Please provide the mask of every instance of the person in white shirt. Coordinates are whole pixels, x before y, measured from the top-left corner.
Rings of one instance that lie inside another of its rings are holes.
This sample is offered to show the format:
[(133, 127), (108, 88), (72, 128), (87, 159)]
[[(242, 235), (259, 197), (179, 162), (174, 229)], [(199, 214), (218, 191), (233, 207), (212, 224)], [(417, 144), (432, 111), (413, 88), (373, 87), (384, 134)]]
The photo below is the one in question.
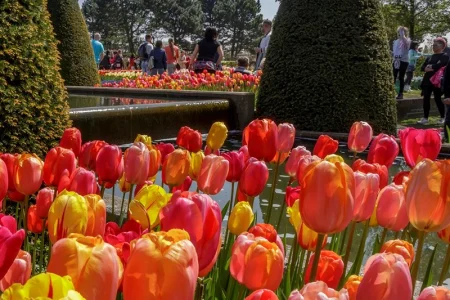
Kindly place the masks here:
[(400, 26), (397, 30), (398, 35), (398, 39), (394, 41), (393, 48), (393, 62), (394, 84), (399, 76), (400, 86), (398, 95), (396, 99), (400, 100), (403, 99), (403, 94), (405, 82), (405, 76), (409, 63), (409, 54), (408, 54), (411, 42), (411, 41), (408, 37), (408, 30), (406, 27)]
[(257, 58), (256, 63), (255, 70), (259, 70), (261, 66), (261, 61), (265, 58), (269, 45), (270, 39), (272, 32), (272, 21), (271, 21), (267, 19), (265, 21), (264, 19), (262, 26), (262, 30), (265, 36), (261, 39), (259, 47), (255, 48), (255, 52), (257, 53)]

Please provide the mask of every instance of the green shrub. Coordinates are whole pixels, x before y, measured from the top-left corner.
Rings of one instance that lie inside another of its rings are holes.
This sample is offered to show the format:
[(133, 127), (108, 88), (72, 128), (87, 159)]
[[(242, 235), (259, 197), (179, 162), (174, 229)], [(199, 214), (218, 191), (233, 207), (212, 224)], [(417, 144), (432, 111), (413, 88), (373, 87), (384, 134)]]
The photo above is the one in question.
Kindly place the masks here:
[(320, 1), (298, 0), (281, 0), (269, 47), (257, 104), (257, 112), (259, 116), (270, 117), (278, 121), (293, 122), (300, 130), (347, 132), (354, 121), (363, 120), (368, 121), (377, 133), (381, 131), (396, 133), (396, 108), (390, 52), (384, 27), (384, 22), (378, 0), (324, 0)]
[(99, 78), (88, 31), (77, 0), (48, 0), (48, 10), (50, 13), (56, 37), (60, 42), (58, 45), (58, 49), (61, 55), (61, 74), (67, 86), (93, 86), (99, 83)]
[(59, 55), (57, 50), (56, 43), (46, 6), (46, 0), (1, 0), (0, 6), (0, 152), (33, 152), (43, 157), (47, 150), (59, 140), (65, 128), (70, 125), (69, 114), (69, 108), (66, 100), (67, 96), (59, 71)]

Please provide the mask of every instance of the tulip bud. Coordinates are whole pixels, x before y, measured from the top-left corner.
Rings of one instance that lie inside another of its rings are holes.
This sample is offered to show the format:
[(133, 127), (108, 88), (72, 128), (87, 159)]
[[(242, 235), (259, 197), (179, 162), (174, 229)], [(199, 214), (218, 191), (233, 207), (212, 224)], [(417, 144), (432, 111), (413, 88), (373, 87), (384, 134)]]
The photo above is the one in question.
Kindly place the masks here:
[(228, 175), (229, 165), (228, 161), (224, 158), (220, 156), (212, 155), (208, 155), (203, 159), (201, 169), (198, 178), (198, 184), (199, 190), (205, 193), (210, 195), (214, 195), (218, 194), (221, 190), (225, 182), (227, 175)]
[(22, 154), (16, 159), (14, 166), (14, 181), (15, 189), (22, 194), (27, 195), (31, 195), (38, 191), (42, 184), (43, 178), (43, 169), (44, 165), (37, 155), (33, 154)]
[(373, 137), (373, 132), (372, 128), (369, 124), (365, 122), (360, 121), (354, 123), (351, 127), (348, 139), (348, 147), (352, 152), (356, 153), (360, 153), (366, 150), (371, 141)]
[(334, 154), (338, 150), (339, 142), (326, 135), (320, 135), (315, 145), (313, 152), (313, 154), (323, 159), (327, 156), (331, 154)]
[(151, 136), (138, 134), (135, 140), (134, 139), (134, 143), (138, 143), (139, 142), (144, 144), (149, 149), (150, 149), (154, 146), (152, 144), (152, 140)]
[(187, 126), (182, 126), (184, 127), (181, 127), (178, 133), (176, 142), (178, 146), (179, 146), (191, 152), (195, 153), (201, 150), (202, 148), (202, 137), (200, 132), (192, 129), (191, 128)]
[(41, 233), (44, 228), (45, 225), (43, 220), (38, 217), (37, 212), (37, 206), (35, 205), (31, 205), (28, 210), (27, 213), (27, 227), (28, 231), (30, 231), (36, 234), (37, 234)]
[(170, 186), (177, 186), (183, 183), (185, 179), (189, 174), (190, 166), (190, 156), (187, 150), (178, 149), (167, 155), (167, 156), (163, 164), (162, 172), (163, 182)]
[(241, 202), (238, 202), (233, 208), (229, 217), (228, 222), (228, 228), (233, 235), (238, 235), (244, 232), (249, 228), (252, 223), (254, 219), (254, 215), (251, 207), (249, 203), (245, 201)]
[(406, 205), (403, 186), (399, 185), (392, 184), (387, 186), (379, 192), (376, 209), (376, 218), (379, 225), (385, 228), (395, 231), (399, 231), (403, 229), (407, 226), (409, 221), (408, 218)]
[(379, 176), (376, 174), (365, 174), (361, 172), (354, 172), (355, 182), (355, 192), (353, 216), (353, 221), (360, 222), (368, 220), (371, 216), (375, 208), (376, 201), (379, 189)]
[(303, 146), (298, 146), (292, 150), (288, 159), (285, 166), (285, 171), (291, 178), (295, 178), (296, 176), (300, 160), (303, 156), (309, 156), (312, 154)]
[(230, 151), (232, 152), (223, 153), (222, 156), (223, 157), (229, 162), (229, 168), (226, 180), (229, 182), (235, 182), (239, 181), (246, 163), (245, 160), (244, 153), (239, 151)]
[(280, 152), (285, 152), (289, 153), (291, 150), (293, 146), (295, 138), (295, 128), (293, 124), (287, 123), (282, 123), (278, 125), (278, 131), (277, 129), (278, 134), (277, 141), (277, 151)]
[(154, 148), (149, 150), (149, 172), (148, 176), (149, 178), (153, 178), (158, 172), (161, 166), (161, 154), (159, 150), (156, 148)]
[(46, 187), (48, 188), (41, 189), (38, 193), (36, 197), (37, 216), (42, 219), (47, 219), (48, 215), (48, 212), (53, 201), (54, 195), (54, 190), (50, 188)]
[(241, 176), (239, 183), (239, 189), (246, 195), (250, 197), (255, 197), (262, 193), (266, 185), (269, 175), (269, 173), (266, 165), (264, 162), (250, 159)]
[(158, 143), (160, 144), (156, 144), (156, 148), (160, 151), (161, 155), (161, 162), (164, 163), (166, 156), (174, 151), (175, 151), (175, 149), (173, 145), (169, 143)]
[(243, 135), (243, 145), (246, 145), (248, 148), (249, 155), (259, 160), (263, 160), (269, 163), (274, 158), (277, 152), (278, 134), (278, 129), (276, 124), (272, 120), (266, 119), (260, 120), (255, 120), (250, 123), (244, 130)]
[(204, 151), (199, 151), (195, 153), (190, 153), (190, 165), (189, 176), (190, 176), (192, 180), (197, 181), (202, 165), (203, 160), (205, 156), (203, 152)]
[(399, 147), (394, 137), (386, 134), (379, 134), (373, 141), (369, 149), (368, 157), (367, 159), (368, 163), (372, 164), (377, 163), (385, 166), (388, 168), (392, 165), (399, 152)]
[(96, 171), (96, 162), (97, 156), (101, 148), (108, 144), (104, 141), (95, 140), (95, 141), (88, 142), (83, 145), (80, 152), (78, 162), (79, 166), (87, 169), (90, 170)]
[(51, 149), (47, 154), (44, 162), (43, 175), (43, 180), (47, 186), (53, 186), (57, 187), (62, 176), (65, 174), (69, 176), (75, 171), (76, 167), (76, 160), (75, 155), (71, 150), (60, 147), (56, 147)]
[(78, 157), (81, 151), (82, 145), (82, 140), (81, 133), (77, 128), (73, 127), (71, 128), (66, 128), (64, 132), (60, 141), (59, 146), (63, 148), (72, 150), (76, 157)]
[(211, 127), (207, 137), (206, 143), (208, 147), (214, 151), (215, 150), (219, 150), (223, 145), (226, 139), (228, 134), (228, 130), (226, 126), (223, 122), (215, 122)]
[(300, 195), (300, 188), (298, 187), (292, 188), (294, 187), (288, 186), (286, 189), (285, 200), (287, 207), (292, 207), (295, 201), (299, 199)]
[(100, 184), (105, 184), (112, 187), (122, 176), (124, 167), (123, 162), (122, 151), (118, 146), (114, 145), (106, 145), (102, 147), (98, 153), (96, 160), (96, 172), (98, 176), (98, 180)]
[[(324, 250), (320, 252), (320, 256), (318, 266), (318, 270), (316, 280), (325, 282), (329, 287), (336, 289), (338, 285), (341, 277), (344, 271), (344, 264), (340, 256), (332, 251)], [(309, 283), (313, 263), (314, 259), (315, 253), (311, 255), (310, 260), (306, 268), (305, 277), (304, 276), (305, 283)]]
[(125, 151), (124, 160), (124, 172), (125, 180), (129, 183), (135, 185), (144, 183), (148, 179), (149, 163), (150, 158), (148, 149), (143, 143), (139, 142), (135, 142), (132, 146)]

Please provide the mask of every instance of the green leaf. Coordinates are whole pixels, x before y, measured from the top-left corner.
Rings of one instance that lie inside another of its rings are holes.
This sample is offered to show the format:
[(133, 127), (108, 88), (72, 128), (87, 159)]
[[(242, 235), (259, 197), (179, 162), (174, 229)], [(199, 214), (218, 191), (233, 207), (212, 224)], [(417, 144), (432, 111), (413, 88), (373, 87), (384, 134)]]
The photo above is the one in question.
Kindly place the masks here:
[(230, 200), (229, 200), (224, 207), (221, 212), (222, 220), (223, 220), (227, 212), (230, 205)]
[(377, 253), (379, 253), (379, 252), (381, 248), (381, 241), (379, 235), (377, 234), (374, 245), (373, 244), (372, 255), (373, 255)]
[(449, 126), (446, 126), (446, 130), (449, 138), (447, 142), (449, 142), (450, 144), (450, 130)]
[(430, 257), (429, 263), (428, 264), (423, 282), (421, 289), (421, 291), (432, 284), (432, 272), (431, 272), (434, 259), (438, 246), (438, 244), (435, 244), (434, 249)]

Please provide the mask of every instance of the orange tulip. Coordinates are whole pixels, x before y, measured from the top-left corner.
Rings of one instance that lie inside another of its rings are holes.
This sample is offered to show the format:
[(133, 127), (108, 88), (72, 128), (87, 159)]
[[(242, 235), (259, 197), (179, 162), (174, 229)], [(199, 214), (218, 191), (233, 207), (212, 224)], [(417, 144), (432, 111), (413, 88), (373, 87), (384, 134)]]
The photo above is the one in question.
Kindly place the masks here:
[(139, 142), (135, 142), (132, 146), (125, 151), (124, 158), (124, 172), (125, 180), (131, 184), (136, 185), (144, 183), (148, 179), (150, 155), (147, 147), (143, 143)]
[(71, 277), (75, 288), (81, 295), (87, 299), (115, 299), (118, 289), (120, 285), (123, 272), (123, 267), (114, 247), (104, 242), (100, 236), (94, 237), (88, 237), (78, 234), (73, 234), (66, 238), (62, 239), (53, 245), (52, 252), (47, 271), (61, 276), (68, 275)]
[(291, 178), (295, 178), (296, 177), (299, 165), (300, 159), (305, 156), (311, 156), (311, 153), (303, 146), (298, 146), (292, 150), (288, 159), (285, 166), (285, 171)]
[(370, 147), (367, 159), (368, 163), (372, 164), (377, 163), (386, 166), (388, 169), (392, 165), (395, 159), (399, 153), (399, 147), (394, 137), (386, 134), (380, 134), (376, 137), (375, 137)]
[(27, 215), (27, 230), (37, 234), (42, 232), (44, 228), (44, 221), (38, 217), (37, 212), (37, 206), (35, 205), (31, 205), (28, 210)]
[(384, 243), (381, 248), (380, 253), (394, 253), (400, 255), (405, 259), (406, 263), (410, 266), (414, 260), (414, 248), (412, 244), (406, 241), (402, 240), (391, 240)]
[(31, 195), (38, 191), (42, 184), (43, 178), (43, 170), (44, 164), (37, 155), (33, 154), (23, 154), (19, 156), (15, 162), (14, 167), (14, 173), (13, 177), (15, 189), (22, 194), (27, 195)]
[(266, 165), (263, 161), (258, 161), (252, 157), (248, 162), (241, 176), (239, 183), (239, 190), (243, 192), (246, 195), (250, 197), (255, 197), (262, 193), (266, 185), (267, 181), (269, 177), (269, 172)]
[(96, 171), (98, 178), (99, 184), (105, 184), (108, 188), (113, 186), (120, 179), (123, 174), (123, 167), (124, 169), (122, 151), (118, 146), (114, 145), (106, 145), (99, 150), (96, 160)]
[(450, 298), (450, 290), (445, 287), (442, 286), (438, 287), (434, 286), (430, 286), (430, 287), (425, 288), (421, 293), (417, 299), (418, 300), (449, 300)]
[(382, 253), (370, 257), (365, 266), (363, 278), (358, 289), (356, 299), (372, 300), (389, 299), (411, 299), (413, 294), (411, 277), (408, 265), (405, 261), (402, 256), (390, 253)]
[(130, 192), (131, 186), (132, 185), (125, 180), (125, 175), (122, 175), (122, 176), (119, 181), (119, 187), (121, 191), (121, 192), (125, 193), (126, 192)]
[(305, 174), (305, 172), (308, 166), (313, 162), (317, 161), (321, 161), (321, 159), (317, 156), (313, 155), (313, 156), (308, 155), (304, 155), (304, 156), (300, 158), (296, 175), (297, 181), (300, 184), (301, 183)]
[(246, 145), (248, 147), (248, 151), (251, 157), (254, 157), (259, 160), (263, 160), (270, 163), (276, 154), (277, 150), (278, 138), (278, 130), (277, 126), (274, 121), (267, 119), (258, 120), (260, 119), (252, 121), (244, 130), (243, 135), (243, 145)]
[(167, 232), (155, 232), (143, 235), (140, 239), (135, 240), (131, 242), (131, 254), (124, 274), (123, 283), (123, 291), (124, 299), (193, 299), (194, 297), (198, 274), (198, 262), (195, 248), (189, 240), (189, 234), (182, 230), (174, 229)]
[(391, 184), (380, 191), (377, 201), (376, 212), (376, 216), (378, 224), (383, 227), (395, 231), (399, 231), (405, 228), (409, 223), (406, 206), (403, 187), (400, 185)]
[(149, 150), (149, 172), (148, 177), (151, 178), (155, 176), (158, 172), (161, 166), (161, 152), (156, 148), (154, 148)]
[(373, 132), (372, 128), (368, 123), (360, 121), (361, 122), (355, 122), (351, 127), (348, 139), (348, 147), (351, 151), (356, 153), (360, 153), (366, 150), (373, 137)]
[(361, 172), (354, 172), (355, 178), (355, 199), (353, 215), (353, 221), (360, 222), (368, 220), (371, 216), (375, 208), (375, 206), (379, 189), (379, 176), (376, 174), (365, 174)]
[(269, 289), (273, 291), (277, 290), (282, 280), (284, 265), (284, 257), (278, 246), (261, 237), (256, 237), (252, 234), (248, 233), (242, 233), (236, 240), (233, 245), (230, 266), (230, 272), (233, 278), (251, 290), (264, 289)]
[(0, 290), (3, 292), (10, 287), (13, 283), (19, 283), (23, 285), (29, 279), (31, 275), (31, 270), (32, 266), (31, 261), (31, 256), (27, 251), (20, 250), (16, 258), (6, 274), (0, 281)]
[(280, 237), (274, 227), (270, 224), (267, 224), (263, 223), (261, 224), (257, 224), (248, 230), (248, 232), (252, 234), (256, 237), (262, 237), (268, 240), (268, 241), (272, 243), (276, 243), (283, 254), (284, 256), (284, 248), (283, 243)]
[[(325, 282), (328, 286), (335, 289), (338, 285), (341, 277), (344, 271), (344, 263), (341, 257), (333, 251), (323, 250), (320, 254), (318, 269), (316, 277), (317, 280)], [(312, 255), (306, 269), (304, 279), (306, 284), (309, 282), (313, 263), (315, 254)]]
[(313, 150), (313, 154), (323, 159), (327, 156), (331, 154), (334, 154), (338, 150), (339, 142), (326, 135), (321, 135), (318, 139), (315, 145)]
[(355, 184), (354, 174), (350, 167), (343, 163), (331, 163), (327, 161), (317, 161), (312, 163), (306, 168), (304, 176), (300, 186), (300, 213), (306, 226), (315, 231), (321, 234), (330, 234), (339, 232), (345, 229), (349, 224), (352, 219), (354, 204)]
[(162, 172), (163, 182), (167, 185), (172, 186), (177, 186), (181, 185), (189, 174), (190, 166), (190, 156), (188, 150), (177, 149), (171, 153), (167, 155), (167, 156), (163, 164)]
[(210, 154), (203, 159), (201, 167), (198, 178), (198, 184), (199, 190), (203, 192), (210, 195), (215, 195), (219, 193), (223, 187), (229, 170), (229, 162), (223, 157)]
[(278, 298), (276, 294), (270, 290), (266, 289), (261, 289), (255, 291), (245, 298), (245, 300), (278, 300)]
[[(315, 251), (317, 243), (318, 237), (318, 233), (312, 230), (306, 226), (302, 219), (299, 209), (300, 204), (300, 200), (296, 200), (292, 206), (288, 208), (289, 221), (294, 228), (297, 233), (297, 240), (300, 246), (304, 249), (310, 251)], [(327, 237), (326, 234), (323, 241), (322, 248), (324, 248), (327, 242)]]
[(350, 299), (347, 290), (343, 289), (338, 292), (333, 289), (328, 287), (327, 284), (321, 281), (314, 281), (316, 282), (309, 283), (304, 286), (301, 291), (295, 290), (291, 293), (288, 299), (289, 300), (324, 300), (328, 299), (333, 300), (337, 299), (341, 300), (345, 300)]
[(351, 275), (348, 279), (344, 286), (344, 290), (345, 288), (348, 292), (349, 296), (348, 300), (356, 300), (356, 296), (359, 286), (361, 282), (362, 278), (361, 276), (353, 275)]
[(434, 162), (428, 159), (424, 159), (411, 171), (408, 182), (406, 184), (405, 197), (407, 210), (410, 223), (418, 230), (428, 232), (436, 232), (442, 230), (450, 225), (450, 161), (444, 161)]
[(78, 163), (80, 167), (87, 168), (85, 169), (96, 171), (96, 161), (98, 154), (102, 147), (103, 147), (108, 144), (104, 141), (103, 141), (96, 140), (85, 143), (82, 147), (78, 158)]
[(59, 146), (68, 149), (72, 150), (76, 157), (78, 157), (81, 150), (82, 144), (82, 140), (81, 133), (78, 128), (73, 127), (65, 129), (60, 141)]
[(54, 190), (50, 188), (46, 187), (48, 188), (41, 189), (38, 193), (36, 197), (36, 207), (37, 211), (36, 212), (38, 217), (42, 219), (47, 219), (48, 215), (48, 212), (53, 201), (54, 195)]
[(85, 196), (84, 197), (88, 206), (88, 220), (87, 227), (85, 233), (86, 236), (96, 236), (98, 235), (103, 236), (105, 231), (106, 219), (106, 206), (104, 202), (99, 195), (94, 194), (90, 194)]
[(352, 168), (355, 171), (359, 171), (366, 174), (370, 173), (379, 175), (379, 188), (381, 189), (387, 186), (389, 178), (388, 170), (386, 166), (375, 163), (374, 164), (370, 164), (361, 159), (358, 159), (353, 163)]

